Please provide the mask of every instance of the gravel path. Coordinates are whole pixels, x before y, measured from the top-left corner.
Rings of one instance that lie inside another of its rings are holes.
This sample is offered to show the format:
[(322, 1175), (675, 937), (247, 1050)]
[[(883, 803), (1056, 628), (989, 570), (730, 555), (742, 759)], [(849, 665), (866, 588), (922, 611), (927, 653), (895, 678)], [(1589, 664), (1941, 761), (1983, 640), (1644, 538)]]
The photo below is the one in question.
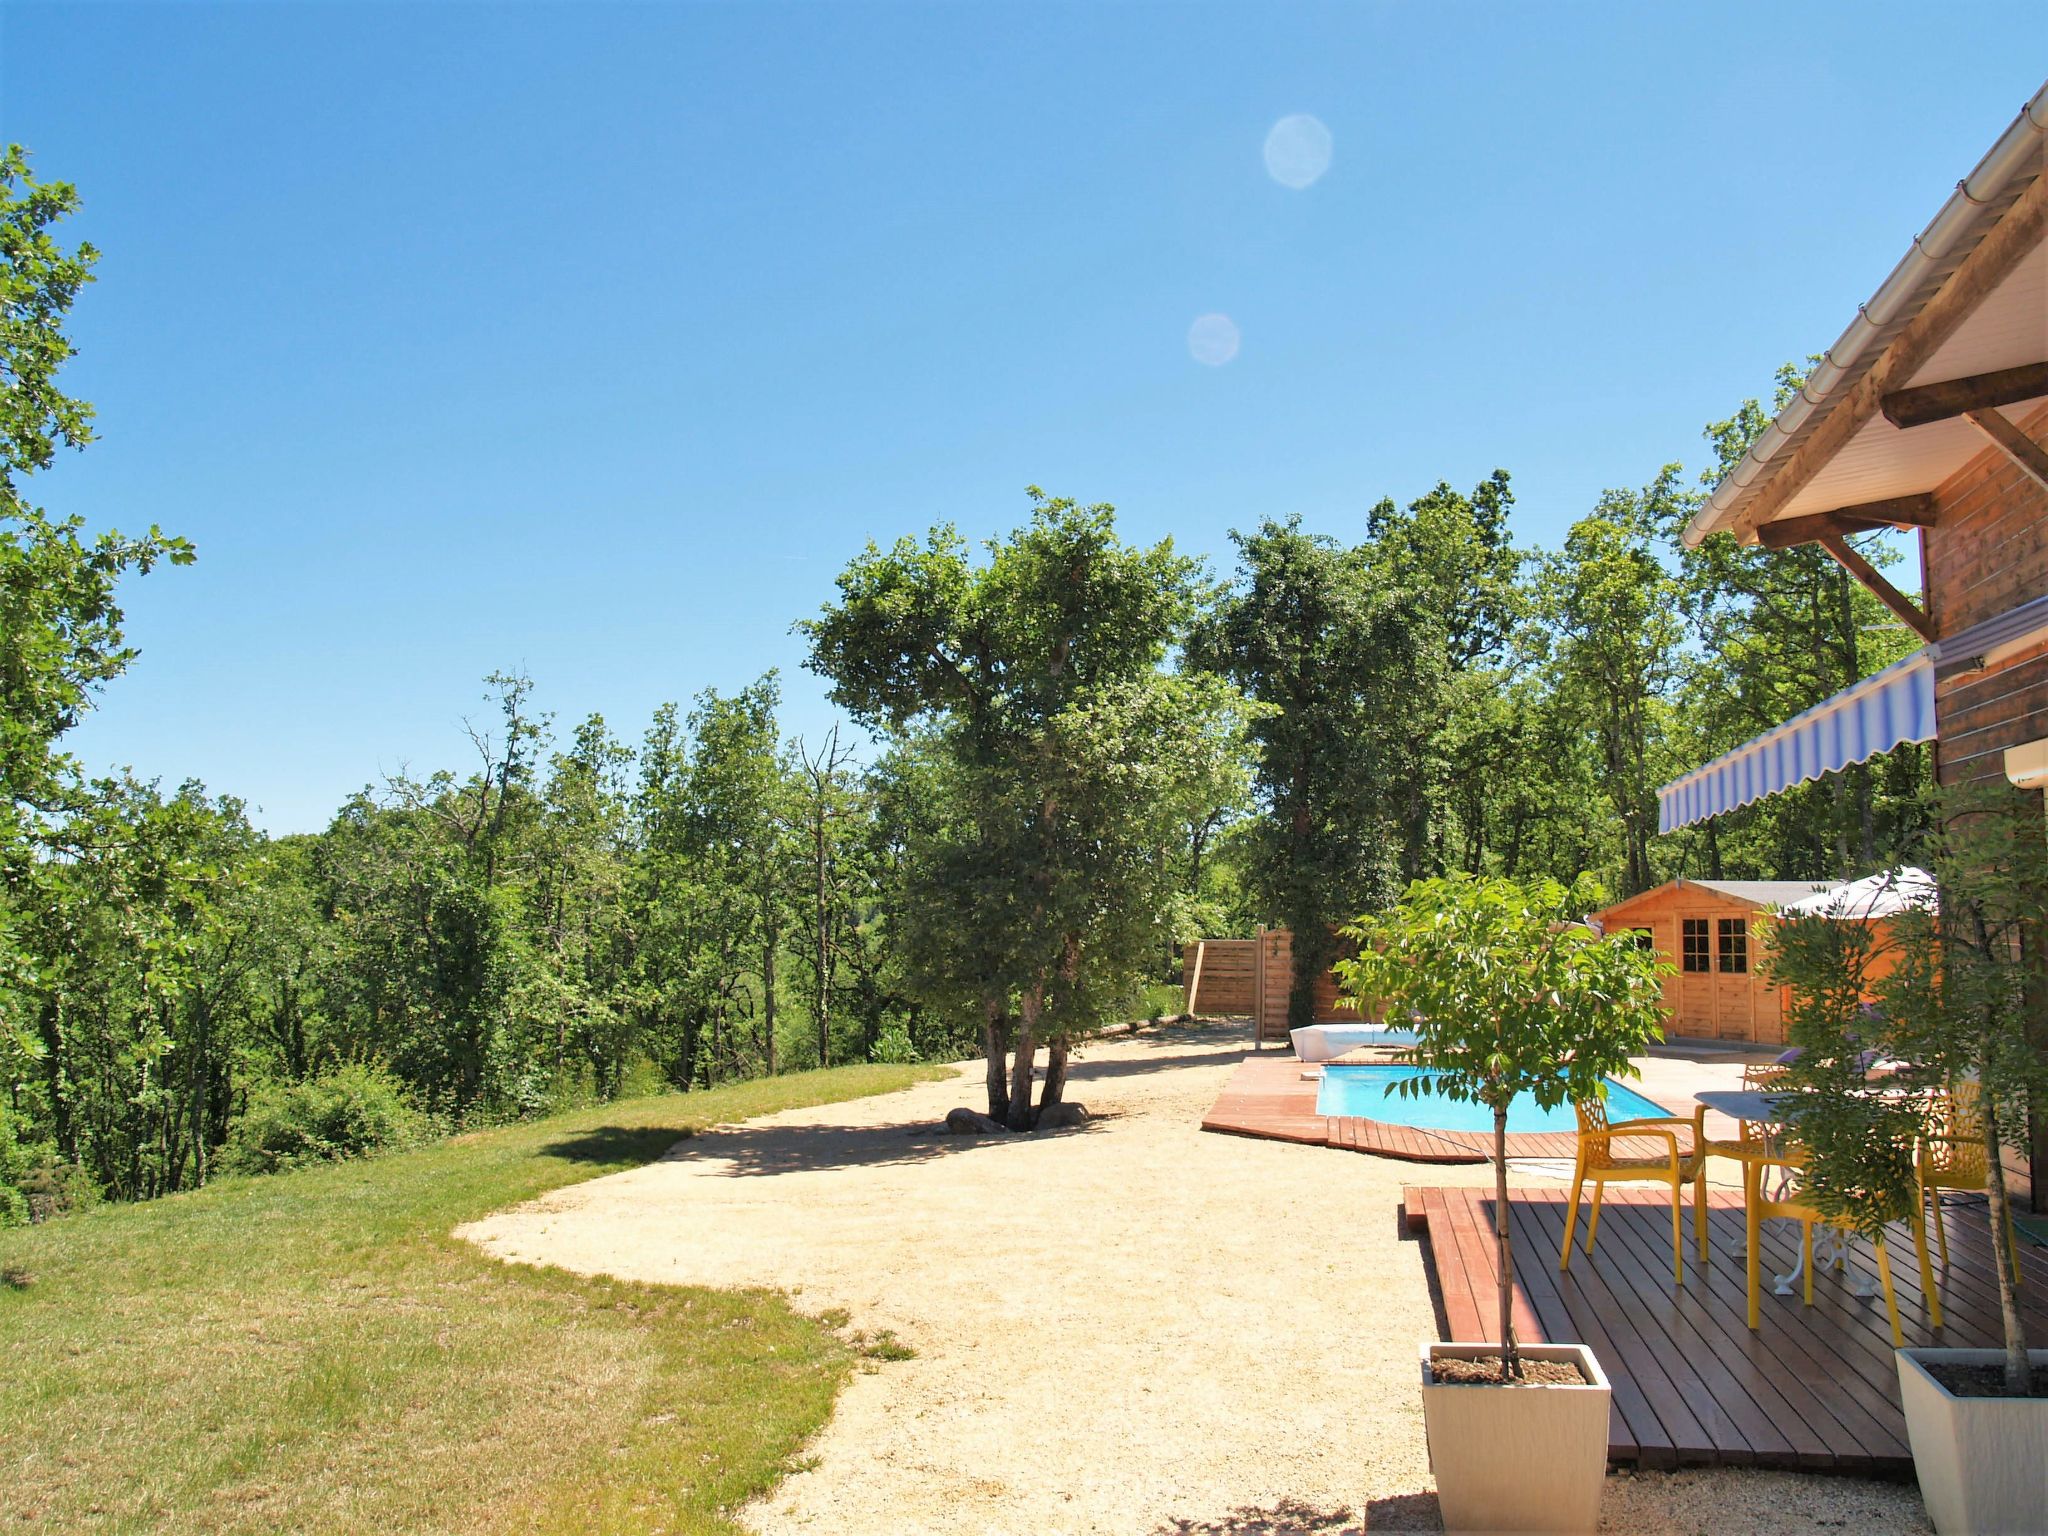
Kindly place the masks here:
[[(1418, 1245), (1397, 1234), (1399, 1191), (1419, 1170), (1375, 1157), (1201, 1133), (1198, 1122), (1246, 1047), (1238, 1031), (1169, 1030), (1089, 1047), (1068, 1092), (1098, 1117), (1088, 1128), (1014, 1140), (943, 1137), (933, 1131), (949, 1107), (977, 1102), (980, 1068), (894, 1095), (781, 1114), (682, 1142), (664, 1161), (564, 1190), (461, 1230), (496, 1256), (642, 1280), (783, 1287), (807, 1310), (846, 1309), (859, 1329), (891, 1329), (916, 1355), (854, 1377), (804, 1469), (748, 1514), (762, 1533), (1001, 1533), (1278, 1536), (1438, 1527), (1418, 1402), (1416, 1344), (1436, 1333)], [(1760, 1472), (1610, 1477), (1602, 1529), (1635, 1532), (1792, 1531), (1844, 1526), (1866, 1533), (1927, 1530), (1912, 1487)], [(1488, 1169), (1428, 1169), (1430, 1183), (1486, 1182)]]

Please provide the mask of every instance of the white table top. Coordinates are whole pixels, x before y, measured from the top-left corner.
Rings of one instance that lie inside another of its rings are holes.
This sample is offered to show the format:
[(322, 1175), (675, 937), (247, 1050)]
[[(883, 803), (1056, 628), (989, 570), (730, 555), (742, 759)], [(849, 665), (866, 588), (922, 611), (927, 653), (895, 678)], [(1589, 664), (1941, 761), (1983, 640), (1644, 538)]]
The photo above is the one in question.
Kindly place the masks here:
[(1785, 1096), (1783, 1092), (1754, 1089), (1734, 1089), (1730, 1090), (1703, 1090), (1692, 1095), (1696, 1101), (1735, 1120), (1758, 1123), (1779, 1123), (1786, 1118), (1781, 1102)]

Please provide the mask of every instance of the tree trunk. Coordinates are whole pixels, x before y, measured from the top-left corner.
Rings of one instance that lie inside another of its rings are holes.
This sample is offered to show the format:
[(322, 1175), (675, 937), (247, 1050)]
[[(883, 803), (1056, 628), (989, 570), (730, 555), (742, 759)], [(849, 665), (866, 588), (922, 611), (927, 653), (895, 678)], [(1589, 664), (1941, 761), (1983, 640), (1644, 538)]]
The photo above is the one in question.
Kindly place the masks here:
[(208, 1057), (209, 1051), (207, 1006), (202, 996), (195, 1021), (195, 1049), (190, 1078), (190, 1088), (193, 1098), (191, 1117), (193, 1144), (194, 1187), (202, 1187), (206, 1181), (207, 1091)]
[(1005, 1122), (1008, 1111), (1007, 1067), (1006, 1061), (1007, 1043), (1003, 1007), (999, 1000), (990, 1000), (985, 1004), (984, 1033), (984, 1048), (986, 1060), (986, 1082), (989, 1118)]
[(1494, 1108), (1494, 1149), (1496, 1224), (1499, 1280), (1498, 1299), (1503, 1378), (1520, 1379), (1521, 1367), (1513, 1323), (1513, 1267), (1506, 1152), (1507, 1110), (1503, 1105)]
[(772, 923), (763, 947), (763, 1028), (765, 1069), (768, 1076), (776, 1075), (776, 953), (779, 934)]
[(817, 1017), (818, 1061), (821, 1068), (829, 1066), (829, 1030), (831, 977), (828, 970), (829, 918), (827, 874), (824, 858), (822, 830), (819, 841), (819, 858), (817, 872), (817, 916), (815, 940), (817, 989)]
[(1038, 1110), (1039, 1115), (1048, 1107), (1062, 1102), (1069, 1057), (1069, 1043), (1063, 1036), (1049, 1042), (1046, 1076), (1040, 1095)]
[(1034, 1124), (1032, 1093), (1036, 1051), (1035, 1027), (1042, 1010), (1042, 989), (1035, 985), (1026, 990), (1020, 1000), (1018, 1026), (1012, 1056), (1011, 1082), (1005, 1121), (1011, 1131), (1029, 1131)]
[(1986, 1154), (1989, 1209), (2004, 1342), (2006, 1391), (2015, 1396), (2029, 1395), (2031, 1373), (2025, 1325), (2011, 1271), (2014, 1261), (2008, 1217), (2009, 1203), (1995, 1108), (1987, 1089), (1983, 1099), (1983, 1133)]

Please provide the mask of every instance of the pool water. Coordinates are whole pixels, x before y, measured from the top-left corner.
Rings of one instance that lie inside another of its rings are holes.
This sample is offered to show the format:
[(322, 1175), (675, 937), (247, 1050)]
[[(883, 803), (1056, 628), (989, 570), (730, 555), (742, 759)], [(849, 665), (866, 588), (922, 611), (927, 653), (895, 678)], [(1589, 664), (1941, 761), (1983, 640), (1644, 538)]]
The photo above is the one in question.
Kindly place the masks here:
[[(1439, 1076), (1434, 1070), (1412, 1065), (1332, 1065), (1324, 1068), (1317, 1099), (1318, 1115), (1360, 1117), (1421, 1129), (1492, 1132), (1492, 1110), (1484, 1105), (1445, 1098), (1433, 1093), (1411, 1098), (1395, 1091), (1393, 1084), (1402, 1079)], [(1526, 1092), (1511, 1102), (1507, 1129), (1510, 1133), (1571, 1132), (1578, 1128), (1573, 1106), (1568, 1102), (1546, 1111)], [(1609, 1078), (1606, 1107), (1610, 1121), (1665, 1117), (1668, 1112), (1661, 1106)]]

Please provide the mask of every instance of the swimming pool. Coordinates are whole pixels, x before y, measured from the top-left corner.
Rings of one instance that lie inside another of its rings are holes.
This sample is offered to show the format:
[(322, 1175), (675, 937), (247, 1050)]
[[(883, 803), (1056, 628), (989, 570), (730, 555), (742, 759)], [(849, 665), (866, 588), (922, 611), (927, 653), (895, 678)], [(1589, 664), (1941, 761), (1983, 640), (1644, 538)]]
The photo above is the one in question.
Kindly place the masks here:
[[(1324, 1067), (1315, 1110), (1320, 1115), (1360, 1117), (1427, 1130), (1492, 1132), (1492, 1110), (1485, 1105), (1444, 1098), (1434, 1093), (1412, 1098), (1393, 1091), (1393, 1083), (1400, 1079), (1439, 1075), (1428, 1068), (1400, 1065), (1336, 1065)], [(1519, 1095), (1509, 1108), (1509, 1133), (1573, 1132), (1577, 1125), (1574, 1109), (1568, 1102), (1546, 1111), (1529, 1094)], [(1608, 1078), (1608, 1114), (1610, 1121), (1667, 1116), (1665, 1108)]]

